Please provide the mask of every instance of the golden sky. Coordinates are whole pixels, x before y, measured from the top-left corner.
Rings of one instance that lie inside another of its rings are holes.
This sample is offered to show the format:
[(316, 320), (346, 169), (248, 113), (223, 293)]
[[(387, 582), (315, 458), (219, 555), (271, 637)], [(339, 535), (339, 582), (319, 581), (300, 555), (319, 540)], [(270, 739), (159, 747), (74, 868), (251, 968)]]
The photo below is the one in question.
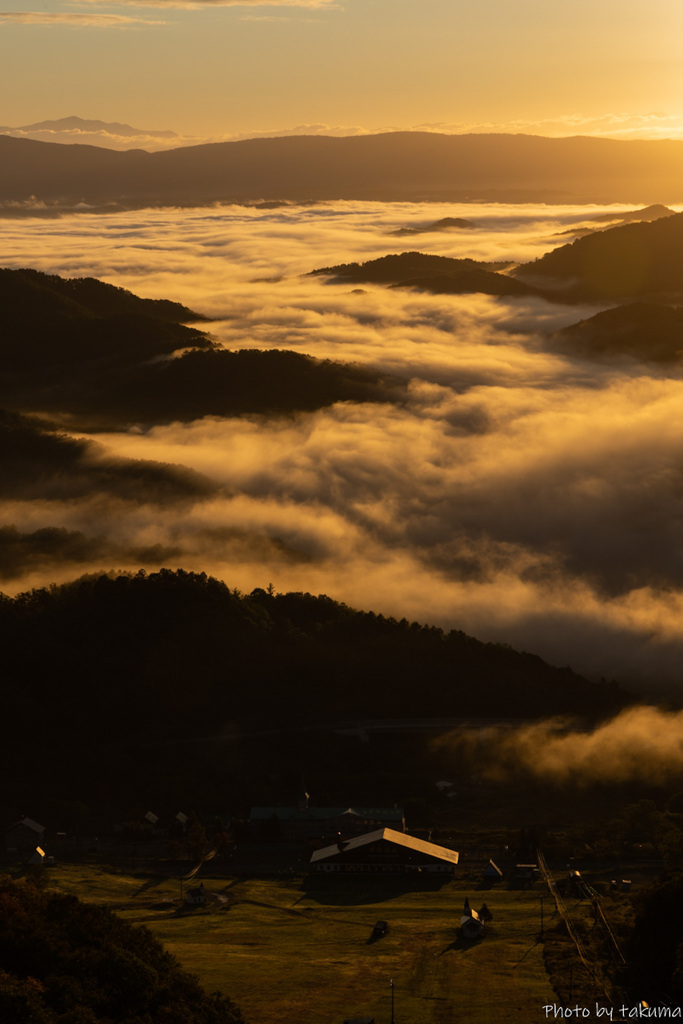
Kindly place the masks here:
[(156, 129), (174, 129), (189, 138), (219, 138), (291, 130), (349, 132), (418, 127), (449, 131), (502, 130), (552, 134), (608, 133), (633, 137), (683, 137), (683, 78), (681, 70), (683, 4), (673, 0), (577, 0), (323, 0), (13, 0), (0, 0), (1, 92), (0, 124), (14, 126), (74, 115)]

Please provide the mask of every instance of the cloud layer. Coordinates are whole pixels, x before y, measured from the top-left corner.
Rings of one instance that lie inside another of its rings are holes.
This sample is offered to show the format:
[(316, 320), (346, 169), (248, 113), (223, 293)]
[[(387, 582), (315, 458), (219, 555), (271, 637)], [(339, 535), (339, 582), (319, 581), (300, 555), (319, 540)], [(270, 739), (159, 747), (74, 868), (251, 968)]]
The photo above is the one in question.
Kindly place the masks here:
[(0, 25), (13, 23), (20, 24), (46, 26), (64, 26), (78, 28), (125, 28), (130, 26), (149, 25), (164, 25), (163, 21), (112, 14), (91, 14), (64, 12), (0, 12)]
[[(193, 9), (225, 7), (284, 7), (323, 8), (333, 6), (336, 0), (115, 0), (116, 6), (128, 6), (158, 8)], [(110, 0), (81, 0), (85, 3), (96, 4), (107, 4), (111, 6)]]
[[(486, 296), (435, 296), (369, 285), (359, 289), (304, 276), (313, 268), (415, 248), (390, 232), (458, 215), (474, 222), (475, 229), (420, 235), (420, 250), (449, 256), (526, 261), (558, 244), (555, 233), (597, 214), (594, 208), (537, 208), (395, 204), (323, 203), (302, 208), (290, 204), (74, 217), (3, 222), (6, 262), (74, 276), (91, 274), (149, 297), (172, 297), (216, 319), (210, 330), (228, 348), (289, 348), (321, 357), (357, 361), (412, 379), (407, 399), (401, 405), (345, 404), (290, 418), (218, 418), (99, 436), (107, 451), (121, 458), (186, 466), (214, 482), (215, 492), (155, 503), (145, 483), (114, 498), (95, 482), (82, 497), (35, 491), (6, 498), (1, 521), (27, 535), (25, 565), (16, 538), (9, 563), (8, 592), (69, 575), (68, 561), (49, 558), (48, 529), (66, 530), (62, 550), (85, 551), (80, 535), (116, 554), (116, 568), (136, 567), (135, 552), (159, 551), (159, 561), (215, 573), (245, 591), (272, 581), (276, 589), (321, 591), (354, 605), (461, 629), (487, 640), (506, 641), (595, 675), (618, 676), (633, 685), (677, 685), (683, 642), (683, 477), (681, 470), (683, 374), (624, 359), (596, 364), (548, 352), (543, 335), (593, 313), (597, 307), (553, 307), (541, 300), (500, 301)], [(72, 576), (86, 564), (74, 556)]]

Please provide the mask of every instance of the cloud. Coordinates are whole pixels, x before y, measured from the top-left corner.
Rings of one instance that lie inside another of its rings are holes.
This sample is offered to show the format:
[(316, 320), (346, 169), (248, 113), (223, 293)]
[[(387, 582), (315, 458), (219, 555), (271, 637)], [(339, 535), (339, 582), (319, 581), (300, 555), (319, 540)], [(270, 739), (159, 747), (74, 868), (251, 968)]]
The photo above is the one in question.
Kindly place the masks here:
[(413, 126), (412, 130), (429, 131), (449, 134), (492, 133), (529, 134), (555, 137), (583, 135), (630, 139), (654, 139), (681, 138), (683, 134), (683, 115), (659, 112), (645, 113), (607, 113), (597, 116), (587, 116), (579, 113), (538, 120), (527, 119), (499, 122), (431, 122)]
[[(208, 136), (181, 135), (172, 131), (119, 130), (122, 126), (112, 123), (96, 128), (86, 122), (82, 126), (64, 125), (54, 121), (52, 125), (8, 127), (0, 127), (0, 133), (19, 138), (27, 138), (39, 141), (66, 144), (87, 144), (115, 150), (140, 149), (159, 151), (209, 143), (228, 142), (256, 138), (271, 138), (301, 135), (320, 135), (340, 137), (371, 133), (359, 126), (334, 126), (318, 123), (298, 125), (292, 128), (233, 133), (219, 133)], [(268, 17), (244, 16), (243, 20), (291, 20), (289, 16), (278, 19)], [(146, 20), (143, 24), (163, 24)]]
[[(194, 9), (224, 7), (282, 7), (323, 8), (336, 9), (336, 0), (115, 0), (116, 5), (157, 8)], [(80, 0), (84, 3), (106, 3), (110, 5), (110, 0)]]
[(157, 564), (175, 560), (181, 552), (178, 548), (156, 545), (138, 548), (131, 548), (114, 544), (102, 536), (89, 537), (82, 533), (54, 527), (43, 528), (30, 533), (22, 533), (13, 525), (0, 527), (0, 580), (9, 581), (42, 572), (63, 572), (66, 566), (70, 574), (77, 566), (90, 567), (97, 562), (107, 567), (121, 563)]
[(468, 754), (477, 763), (477, 771), (491, 779), (504, 779), (524, 774), (531, 775), (545, 782), (583, 786), (599, 782), (618, 783), (638, 781), (657, 784), (680, 775), (683, 770), (683, 712), (667, 712), (651, 706), (640, 706), (627, 709), (609, 721), (589, 730), (581, 729), (560, 721), (544, 721), (513, 729), (502, 728), (450, 733), (435, 743), (442, 750)]
[(51, 13), (45, 12), (0, 12), (0, 25), (12, 23), (47, 26), (63, 25), (68, 27), (81, 28), (93, 27), (98, 28), (123, 28), (133, 25), (146, 25), (155, 26), (167, 24), (165, 21), (153, 20), (122, 15), (106, 14), (85, 14), (62, 12)]

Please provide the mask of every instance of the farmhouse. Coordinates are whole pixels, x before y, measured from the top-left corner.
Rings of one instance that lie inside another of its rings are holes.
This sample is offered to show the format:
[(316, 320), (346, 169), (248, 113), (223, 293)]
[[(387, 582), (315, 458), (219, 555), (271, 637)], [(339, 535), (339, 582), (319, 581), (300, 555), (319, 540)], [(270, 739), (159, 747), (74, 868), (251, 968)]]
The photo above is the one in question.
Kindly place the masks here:
[(204, 905), (206, 902), (206, 897), (203, 882), (202, 882), (199, 887), (188, 890), (186, 896), (186, 903), (192, 905)]
[(388, 828), (383, 828), (316, 850), (311, 857), (311, 867), (320, 872), (404, 872), (453, 873), (460, 857), (457, 852)]

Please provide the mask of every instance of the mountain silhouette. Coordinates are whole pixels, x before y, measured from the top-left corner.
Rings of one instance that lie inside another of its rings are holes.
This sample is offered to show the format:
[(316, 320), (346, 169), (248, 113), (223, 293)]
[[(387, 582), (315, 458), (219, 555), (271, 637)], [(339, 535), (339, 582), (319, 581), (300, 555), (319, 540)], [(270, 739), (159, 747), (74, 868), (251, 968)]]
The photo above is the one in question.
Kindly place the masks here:
[(24, 135), (33, 132), (61, 132), (76, 131), (86, 133), (100, 133), (104, 132), (121, 136), (154, 136), (164, 138), (179, 138), (178, 133), (168, 130), (148, 130), (136, 128), (124, 123), (114, 122), (106, 122), (95, 119), (85, 119), (75, 116), (71, 116), (55, 120), (46, 120), (23, 126), (14, 127), (0, 126), (0, 133), (20, 132)]
[(602, 230), (609, 226), (613, 227), (635, 222), (646, 221), (652, 221), (674, 215), (675, 211), (661, 204), (655, 204), (642, 209), (612, 213), (606, 212), (600, 215), (589, 218), (581, 224), (558, 233), (557, 236), (570, 236), (577, 238)]
[(207, 415), (225, 416), (252, 413), (282, 413), (315, 409), (341, 401), (394, 401), (402, 399), (407, 383), (365, 367), (323, 360), (290, 351), (245, 349), (238, 351), (221, 350), (206, 333), (179, 321), (204, 319), (179, 303), (141, 299), (127, 291), (90, 278), (70, 280), (32, 270), (0, 269), (0, 300), (5, 328), (0, 335), (0, 406), (16, 411), (40, 411), (92, 430), (197, 419)]
[(411, 236), (421, 234), (439, 232), (444, 232), (454, 230), (468, 230), (476, 228), (476, 224), (468, 219), (449, 217), (445, 217), (426, 225), (422, 226), (405, 226), (389, 233), (397, 237)]
[(647, 221), (649, 222), (673, 215), (675, 211), (661, 204), (653, 204), (644, 208), (631, 211), (625, 211), (610, 213), (606, 212), (594, 217), (589, 218), (590, 221), (602, 223), (611, 222), (617, 222), (621, 224), (633, 222)]
[(552, 251), (531, 263), (521, 265), (512, 272), (517, 279), (569, 301), (613, 300), (656, 297), (674, 303), (683, 297), (683, 212), (652, 221), (628, 224), (593, 233)]
[(642, 361), (660, 363), (680, 362), (683, 352), (683, 308), (652, 303), (636, 302), (603, 311), (591, 317), (553, 333), (550, 337), (551, 345), (563, 351), (586, 357), (599, 359), (626, 355)]
[(439, 294), (483, 293), (498, 296), (516, 296), (538, 294), (535, 288), (496, 272), (496, 268), (507, 264), (486, 263), (470, 259), (459, 259), (416, 252), (407, 252), (400, 254), (392, 254), (362, 263), (345, 264), (313, 270), (310, 274), (329, 277), (330, 283), (377, 283), (400, 287), (408, 287)]
[[(150, 574), (91, 575), (72, 582), (0, 600), (6, 716), (9, 722), (31, 721), (32, 757), (24, 757), (25, 735), (21, 729), (8, 729), (0, 753), (5, 775), (22, 762), (10, 795), (11, 801), (63, 799), (64, 792), (111, 813), (112, 807), (128, 806), (142, 778), (148, 799), (214, 806), (249, 804), (293, 760), (320, 761), (348, 792), (350, 763), (366, 757), (355, 740), (339, 739), (332, 730), (352, 718), (426, 719), (439, 717), (532, 718), (556, 714), (577, 714), (595, 720), (631, 702), (617, 686), (590, 682), (567, 668), (555, 668), (534, 655), (501, 644), (483, 643), (456, 629), (449, 631), (354, 609), (325, 596), (306, 593), (271, 594), (259, 588), (246, 595), (203, 573), (164, 569)], [(426, 752), (412, 742), (406, 793), (415, 792), (430, 761)], [(381, 778), (398, 748), (379, 745), (371, 774)]]
[(497, 134), (448, 135), (426, 132), (391, 132), (365, 136), (288, 136), (189, 146), (153, 153), (137, 150), (119, 152), (90, 146), (66, 145), (0, 136), (0, 202), (47, 202), (69, 209), (78, 204), (116, 204), (125, 209), (152, 203), (185, 204), (263, 200), (337, 200), (452, 201), (673, 203), (683, 201), (683, 140), (632, 141), (582, 137), (562, 138)]

